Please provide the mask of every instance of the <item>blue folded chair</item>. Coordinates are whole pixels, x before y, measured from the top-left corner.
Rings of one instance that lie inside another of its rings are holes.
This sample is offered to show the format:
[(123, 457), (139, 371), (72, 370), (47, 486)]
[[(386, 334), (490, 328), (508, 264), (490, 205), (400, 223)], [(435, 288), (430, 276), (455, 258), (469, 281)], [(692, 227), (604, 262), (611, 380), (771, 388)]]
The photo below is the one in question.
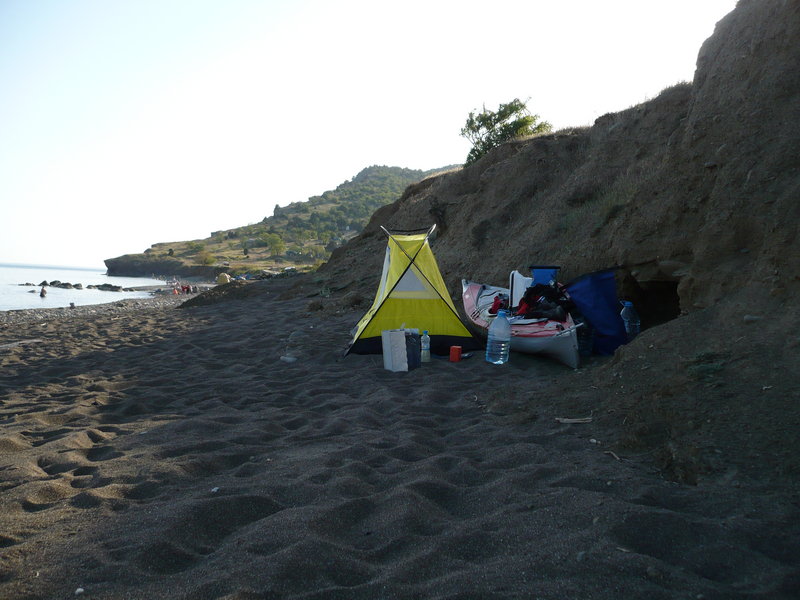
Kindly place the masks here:
[(558, 273), (560, 269), (560, 266), (546, 266), (530, 265), (534, 285), (539, 284), (549, 285), (557, 281)]

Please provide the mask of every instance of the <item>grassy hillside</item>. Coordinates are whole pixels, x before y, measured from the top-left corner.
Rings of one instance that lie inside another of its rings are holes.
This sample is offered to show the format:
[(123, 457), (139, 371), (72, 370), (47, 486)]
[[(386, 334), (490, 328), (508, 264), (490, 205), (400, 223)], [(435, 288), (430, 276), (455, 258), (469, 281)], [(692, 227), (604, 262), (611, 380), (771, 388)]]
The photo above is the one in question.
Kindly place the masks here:
[(295, 202), (284, 207), (276, 206), (272, 216), (265, 217), (261, 222), (228, 230), (213, 232), (207, 239), (157, 243), (140, 255), (128, 255), (107, 261), (108, 270), (123, 275), (128, 264), (140, 271), (168, 275), (181, 272), (192, 267), (227, 267), (231, 273), (252, 272), (268, 269), (282, 269), (290, 265), (304, 271), (312, 269), (330, 256), (331, 251), (361, 232), (375, 210), (397, 200), (408, 186), (444, 169), (425, 171), (383, 166), (370, 166), (336, 188), (302, 202)]

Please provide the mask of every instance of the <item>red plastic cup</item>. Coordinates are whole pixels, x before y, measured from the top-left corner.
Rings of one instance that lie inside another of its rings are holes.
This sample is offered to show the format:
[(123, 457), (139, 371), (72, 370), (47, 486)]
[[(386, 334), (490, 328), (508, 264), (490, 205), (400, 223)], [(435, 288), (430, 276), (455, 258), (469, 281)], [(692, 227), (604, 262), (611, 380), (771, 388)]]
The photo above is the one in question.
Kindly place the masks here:
[(460, 346), (450, 346), (450, 353), (449, 358), (450, 362), (457, 362), (461, 361), (462, 347)]

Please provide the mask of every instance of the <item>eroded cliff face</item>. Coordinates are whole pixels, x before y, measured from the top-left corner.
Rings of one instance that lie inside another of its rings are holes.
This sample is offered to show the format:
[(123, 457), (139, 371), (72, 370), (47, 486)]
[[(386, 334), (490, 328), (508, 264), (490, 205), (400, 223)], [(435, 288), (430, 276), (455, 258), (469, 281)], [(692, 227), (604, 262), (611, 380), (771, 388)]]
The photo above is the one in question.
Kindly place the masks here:
[[(741, 289), (758, 288), (779, 301), (797, 297), (800, 255), (795, 246), (800, 210), (800, 79), (794, 66), (800, 57), (800, 3), (781, 0), (762, 1), (746, 0), (717, 25), (716, 33), (701, 47), (688, 115), (677, 143), (667, 157), (660, 182), (672, 171), (680, 175), (674, 193), (676, 206), (681, 189), (692, 189), (699, 233), (692, 245), (693, 256), (690, 272), (681, 283), (688, 305), (708, 306)], [(686, 167), (702, 162), (706, 176)], [(750, 301), (765, 302), (766, 298), (756, 293)]]
[(800, 446), (795, 432), (800, 425), (800, 252), (797, 235), (800, 205), (800, 2), (781, 0), (741, 0), (700, 49), (694, 82), (669, 88), (652, 101), (598, 119), (591, 128), (566, 131), (503, 145), (470, 167), (426, 180), (407, 189), (401, 200), (376, 212), (365, 231), (334, 254), (319, 274), (340, 287), (371, 298), (379, 278), (386, 239), (379, 227), (410, 229), (438, 224), (432, 246), (449, 290), (460, 307), (461, 277), (501, 286), (511, 270), (534, 264), (561, 264), (563, 281), (600, 268), (620, 266), (621, 293), (637, 302), (646, 330), (611, 359), (573, 377), (567, 374), (532, 398), (528, 389), (502, 389), (503, 396), (536, 406), (538, 398), (561, 398), (570, 414), (593, 414), (622, 450), (646, 451), (668, 475), (689, 483), (712, 473), (771, 479), (770, 486), (800, 483)]
[(718, 23), (715, 33), (701, 48), (694, 82), (667, 89), (658, 98), (624, 111), (603, 116), (589, 129), (567, 131), (504, 145), (469, 168), (436, 177), (409, 188), (400, 201), (377, 212), (363, 234), (335, 253), (324, 271), (367, 284), (377, 278), (385, 240), (378, 226), (402, 229), (439, 225), (433, 248), (451, 292), (457, 297), (462, 276), (501, 285), (511, 269), (538, 263), (563, 265), (562, 279), (616, 264), (625, 268), (624, 293), (647, 304), (649, 293), (661, 294), (686, 312), (714, 305), (726, 297), (748, 291), (749, 302), (782, 302), (797, 293), (800, 253), (794, 247), (800, 213), (800, 81), (795, 68), (800, 62), (800, 4), (795, 2), (742, 0), (734, 11)]

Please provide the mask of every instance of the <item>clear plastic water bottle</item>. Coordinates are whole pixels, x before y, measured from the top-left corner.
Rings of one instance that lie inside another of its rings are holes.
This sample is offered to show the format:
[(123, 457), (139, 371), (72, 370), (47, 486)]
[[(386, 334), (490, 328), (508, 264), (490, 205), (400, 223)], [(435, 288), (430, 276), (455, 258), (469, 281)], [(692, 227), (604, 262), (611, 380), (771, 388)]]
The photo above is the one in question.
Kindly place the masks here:
[(620, 315), (623, 320), (629, 343), (640, 333), (640, 318), (631, 301), (622, 301), (623, 308)]
[(421, 363), (430, 362), (431, 358), (430, 353), (430, 338), (427, 330), (424, 330), (421, 339)]
[(501, 309), (489, 327), (486, 351), (486, 361), (493, 364), (503, 364), (508, 362), (511, 336), (511, 326), (508, 317), (508, 311)]

